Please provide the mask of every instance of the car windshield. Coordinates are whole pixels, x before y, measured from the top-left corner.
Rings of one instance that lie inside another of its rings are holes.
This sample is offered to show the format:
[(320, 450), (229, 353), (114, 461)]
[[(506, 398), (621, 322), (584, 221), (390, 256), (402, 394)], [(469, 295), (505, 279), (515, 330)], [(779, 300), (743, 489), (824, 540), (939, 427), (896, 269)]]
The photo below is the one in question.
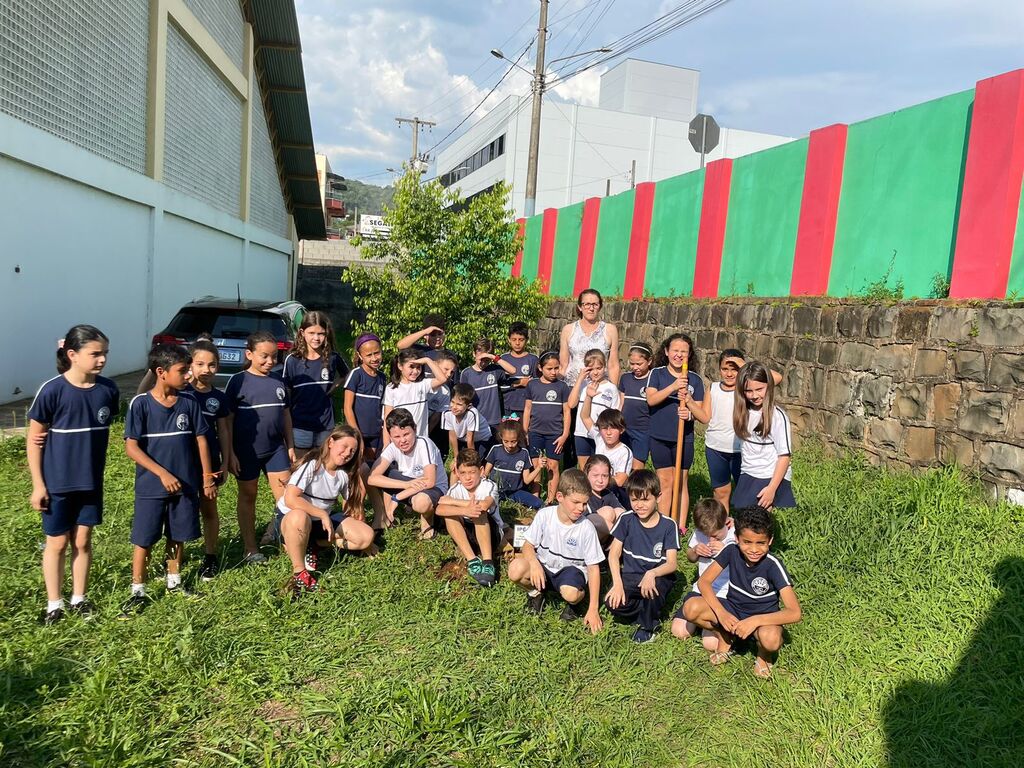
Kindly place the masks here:
[(180, 311), (171, 322), (168, 328), (169, 333), (183, 337), (194, 337), (203, 332), (209, 333), (216, 338), (245, 339), (249, 334), (259, 331), (269, 331), (280, 339), (288, 338), (287, 328), (282, 318), (272, 314), (247, 310), (188, 308)]

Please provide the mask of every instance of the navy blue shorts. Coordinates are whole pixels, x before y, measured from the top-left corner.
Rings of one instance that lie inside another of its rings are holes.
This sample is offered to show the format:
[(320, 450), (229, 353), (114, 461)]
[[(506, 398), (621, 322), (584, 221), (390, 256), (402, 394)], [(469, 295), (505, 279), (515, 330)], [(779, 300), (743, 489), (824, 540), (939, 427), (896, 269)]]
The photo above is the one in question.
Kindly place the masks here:
[(520, 489), (513, 491), (500, 491), (499, 498), (503, 500), (507, 500), (526, 507), (533, 510), (538, 510), (544, 506), (540, 498), (524, 489)]
[(585, 574), (577, 568), (573, 566), (566, 567), (554, 574), (542, 565), (545, 576), (545, 590), (552, 592), (559, 592), (561, 588), (566, 586), (575, 588), (585, 592), (587, 585), (587, 580)]
[(43, 533), (48, 536), (60, 536), (69, 532), (78, 525), (93, 527), (102, 523), (102, 491), (78, 491), (66, 493), (54, 493), (49, 495), (49, 507), (41, 513)]
[(368, 436), (363, 435), (364, 459), (367, 458), (371, 451), (374, 459), (379, 455), (383, 447), (383, 436), (380, 434), (376, 435)]
[[(435, 486), (424, 490), (414, 495), (425, 494), (430, 498), (433, 506), (436, 506), (444, 493), (441, 489)], [(415, 479), (401, 473), (396, 467), (392, 465), (385, 474), (387, 478), (404, 481), (410, 481)], [(394, 496), (402, 491), (402, 489), (383, 489), (389, 492), (393, 500), (399, 503), (410, 503), (413, 497), (410, 497), (402, 501), (394, 500)]]
[(591, 438), (574, 435), (573, 439), (577, 458), (588, 458), (595, 453), (595, 441)]
[(636, 460), (645, 465), (650, 454), (650, 438), (648, 432), (634, 433), (628, 431), (623, 437), (623, 441), (629, 446)]
[[(687, 594), (677, 610), (673, 615), (673, 619), (678, 619), (687, 620), (685, 616), (684, 609), (685, 605), (692, 600), (703, 597), (699, 592), (692, 591)], [(724, 597), (719, 599), (724, 601)]]
[(705, 447), (706, 458), (709, 472), (711, 488), (717, 488), (727, 486), (739, 480), (741, 464), (741, 452), (724, 452), (711, 448)]
[(542, 453), (548, 458), (558, 460), (562, 458), (562, 452), (555, 449), (555, 442), (561, 435), (544, 435), (531, 431), (529, 434), (529, 448), (532, 454), (536, 456)]
[(182, 542), (198, 539), (201, 535), (199, 517), (199, 502), (197, 497), (185, 494), (178, 494), (162, 498), (136, 498), (130, 538), (132, 544), (146, 548), (150, 547), (165, 536), (171, 541)]
[(307, 449), (319, 447), (327, 440), (333, 430), (329, 429), (316, 431), (293, 428), (293, 440), (295, 449)]
[[(742, 610), (735, 604), (730, 602), (728, 597), (718, 597), (719, 600), (725, 610), (740, 620), (742, 620), (756, 614)], [(703, 599), (703, 596), (698, 592), (691, 591), (686, 596), (683, 602), (674, 614), (673, 618), (685, 620), (684, 608), (687, 603), (695, 599)]]
[[(757, 494), (770, 483), (770, 479), (756, 478), (746, 474), (741, 474), (730, 499), (730, 506), (734, 509), (748, 508), (758, 506)], [(773, 507), (782, 508), (792, 508), (797, 506), (790, 481), (784, 479), (780, 484), (775, 495)]]
[(286, 446), (282, 444), (273, 453), (263, 456), (257, 456), (250, 446), (235, 449), (239, 464), (238, 481), (244, 481), (257, 480), (261, 473), (267, 474), (275, 472), (285, 472), (291, 470), (291, 465)]
[[(655, 469), (675, 468), (675, 456), (677, 443), (673, 441), (666, 441), (650, 436), (649, 441), (652, 462)], [(692, 441), (686, 440), (684, 444), (682, 470), (689, 470), (693, 464), (694, 445)]]

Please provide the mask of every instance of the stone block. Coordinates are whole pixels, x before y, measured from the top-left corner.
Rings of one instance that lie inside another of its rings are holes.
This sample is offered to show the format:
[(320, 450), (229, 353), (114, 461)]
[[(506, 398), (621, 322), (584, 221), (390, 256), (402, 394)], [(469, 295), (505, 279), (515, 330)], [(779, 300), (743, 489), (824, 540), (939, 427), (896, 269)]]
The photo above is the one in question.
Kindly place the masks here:
[(929, 336), (934, 339), (956, 344), (966, 343), (973, 340), (972, 333), (977, 333), (978, 310), (971, 308), (949, 307), (937, 306), (931, 318)]
[(829, 371), (826, 376), (824, 405), (829, 408), (841, 411), (848, 411), (851, 407), (853, 396), (853, 388), (850, 375), (842, 371)]
[(928, 395), (927, 388), (924, 384), (914, 383), (904, 383), (896, 388), (893, 394), (893, 401), (891, 415), (895, 418), (902, 420), (922, 421), (927, 419), (928, 413)]
[(872, 376), (861, 381), (860, 392), (861, 401), (864, 407), (866, 415), (881, 417), (887, 415), (890, 405), (891, 397), (892, 377), (884, 376)]
[(719, 350), (724, 350), (729, 348), (733, 348), (736, 346), (735, 333), (732, 331), (723, 330), (715, 333), (716, 345)]
[(820, 342), (818, 349), (819, 355), (818, 360), (819, 364), (829, 366), (834, 365), (839, 357), (839, 344), (834, 342)]
[(987, 307), (980, 314), (977, 326), (977, 342), (986, 346), (1007, 347), (1021, 346), (1024, 336), (1024, 307), (1008, 307)]
[(818, 355), (818, 342), (813, 339), (799, 339), (797, 343), (795, 356), (798, 361), (805, 362), (816, 362)]
[(818, 334), (824, 337), (834, 337), (837, 332), (837, 325), (839, 313), (839, 306), (826, 306), (821, 309)]
[(927, 337), (929, 323), (933, 312), (931, 307), (904, 307), (899, 310), (894, 333), (895, 337), (900, 340), (918, 341)]
[(960, 383), (937, 384), (932, 389), (933, 413), (933, 419), (936, 424), (955, 424), (958, 413), (962, 394)]
[(1007, 434), (1013, 437), (1017, 437), (1024, 438), (1024, 400), (1016, 399), (1011, 410), (1007, 430)]
[(900, 449), (904, 427), (899, 421), (892, 419), (877, 419), (870, 422), (868, 428), (868, 443), (875, 449), (881, 451), (896, 452)]
[(874, 338), (888, 338), (892, 336), (899, 309), (895, 307), (885, 307), (877, 306), (872, 308), (868, 314), (867, 319), (866, 328), (868, 335)]
[(979, 457), (981, 468), (984, 473), (1005, 481), (1017, 483), (1024, 481), (1024, 447), (1006, 443), (990, 441), (982, 443)]
[(850, 369), (864, 371), (869, 370), (873, 367), (878, 350), (874, 347), (867, 344), (856, 342), (848, 342), (843, 344), (840, 351), (839, 364)]
[(722, 329), (727, 326), (728, 314), (728, 306), (722, 303), (718, 303), (711, 306), (710, 317), (708, 326), (717, 329)]
[(912, 461), (917, 463), (934, 462), (936, 458), (936, 430), (930, 427), (908, 426), (904, 438), (904, 454)]
[(703, 355), (707, 350), (711, 350), (715, 345), (715, 331), (711, 330), (699, 330), (692, 336), (697, 352)]
[(685, 328), (691, 328), (692, 306), (688, 304), (683, 303), (674, 305), (674, 323), (676, 327)]
[(792, 365), (785, 368), (785, 376), (781, 384), (786, 397), (794, 401), (798, 401), (801, 397), (802, 389), (804, 382), (807, 377), (807, 369), (802, 366)]
[[(1015, 389), (1024, 385), (1024, 355), (1017, 353), (998, 353), (993, 355), (988, 380), (991, 385), (1003, 389)], [(1024, 343), (1024, 338), (1018, 338), (1018, 344)]]
[(922, 349), (917, 351), (915, 358), (914, 374), (916, 378), (928, 378), (945, 377), (948, 357), (946, 350), (928, 349)]
[(1007, 427), (1013, 398), (1011, 394), (973, 391), (966, 393), (965, 401), (959, 423), (962, 430), (989, 436), (1001, 435)]
[(840, 435), (842, 418), (839, 414), (823, 411), (818, 414), (821, 431), (823, 434), (833, 439), (837, 439)]
[(772, 352), (773, 357), (780, 365), (788, 365), (792, 361), (795, 352), (796, 344), (794, 339), (786, 337), (777, 337), (774, 341)]
[(975, 465), (976, 455), (974, 441), (953, 433), (943, 433), (938, 437), (940, 461), (949, 464), (955, 464), (969, 469)]
[(789, 305), (769, 305), (764, 308), (762, 316), (762, 326), (765, 331), (775, 334), (785, 334), (789, 329), (790, 317), (791, 317)]
[(791, 406), (786, 409), (787, 414), (790, 418), (792, 427), (792, 435), (795, 444), (800, 437), (813, 435), (816, 431), (815, 425), (816, 419), (814, 411), (804, 408)]
[(695, 305), (691, 313), (691, 322), (692, 326), (698, 328), (710, 326), (710, 321), (711, 305), (707, 303), (703, 303)]
[(756, 319), (757, 309), (756, 305), (750, 304), (732, 305), (729, 314), (729, 326), (753, 329), (757, 326), (755, 320)]
[(837, 325), (838, 335), (849, 338), (863, 336), (864, 320), (866, 312), (866, 307), (860, 306), (848, 305), (841, 308), (838, 314), (837, 321)]
[(958, 379), (981, 382), (986, 381), (986, 362), (984, 353), (979, 351), (961, 350), (954, 354), (954, 369)]
[(819, 331), (819, 326), (821, 311), (819, 307), (803, 306), (792, 309), (792, 330), (793, 334), (799, 336), (806, 335), (816, 335)]
[(880, 372), (898, 374), (909, 379), (911, 372), (911, 363), (913, 348), (910, 344), (888, 344), (878, 349), (874, 357), (874, 369)]
[(865, 423), (863, 419), (857, 416), (848, 415), (842, 418), (842, 434), (850, 441), (860, 443), (864, 440), (865, 434)]
[[(826, 371), (822, 368), (808, 368), (805, 380), (805, 385), (802, 397), (806, 403), (821, 403), (825, 393)], [(784, 376), (788, 375), (788, 371), (783, 371)]]

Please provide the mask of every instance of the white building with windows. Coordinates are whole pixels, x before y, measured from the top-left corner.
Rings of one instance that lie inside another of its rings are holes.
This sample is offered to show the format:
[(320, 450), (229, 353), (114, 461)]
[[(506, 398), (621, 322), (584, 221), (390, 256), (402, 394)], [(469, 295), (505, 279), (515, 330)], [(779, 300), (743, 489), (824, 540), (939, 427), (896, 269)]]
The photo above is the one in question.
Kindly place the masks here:
[[(587, 198), (625, 191), (633, 183), (656, 181), (700, 168), (700, 158), (688, 141), (689, 122), (697, 113), (700, 73), (695, 70), (627, 58), (601, 76), (598, 107), (564, 102), (547, 93), (542, 112), (535, 212), (579, 202)], [(468, 198), (503, 180), (512, 188), (512, 204), (517, 216), (523, 215), (528, 157), (532, 96), (510, 96), (435, 156), (435, 171), (444, 186), (457, 185)], [(734, 158), (793, 140), (787, 137), (723, 127), (719, 144), (705, 159)]]
[(152, 334), (162, 329), (180, 305), (204, 294), (278, 300), (292, 295), (297, 238), (324, 238), (325, 224), (317, 177), (294, 3), (290, 0), (21, 0), (0, 3), (0, 326), (6, 329), (6, 363), (0, 366), (0, 403), (25, 398), (54, 373), (55, 341), (76, 322), (96, 325), (112, 339), (106, 374), (115, 375), (143, 367)]

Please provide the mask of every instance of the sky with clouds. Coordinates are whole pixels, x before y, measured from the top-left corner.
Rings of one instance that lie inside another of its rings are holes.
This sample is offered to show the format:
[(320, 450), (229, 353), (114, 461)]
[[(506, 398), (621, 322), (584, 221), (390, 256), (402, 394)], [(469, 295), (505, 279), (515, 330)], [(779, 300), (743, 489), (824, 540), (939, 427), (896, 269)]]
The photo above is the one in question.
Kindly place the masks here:
[[(971, 87), (977, 80), (1024, 66), (1024, 3), (1014, 0), (730, 0), (708, 14), (629, 55), (639, 58), (701, 70), (699, 108), (726, 126), (796, 137), (833, 122), (852, 122)], [(410, 155), (411, 127), (396, 125), (395, 116), (417, 116), (439, 123), (421, 134), (420, 151), (431, 148), (476, 108), (463, 129), (508, 95), (528, 93), (529, 76), (515, 69), (480, 107), (481, 102), (508, 67), (487, 52), (496, 46), (514, 59), (536, 35), (538, 0), (378, 0), (366, 4), (335, 0), (296, 0), (312, 123), (318, 152), (326, 152), (336, 173), (382, 185), (390, 182), (385, 167), (397, 168)], [(550, 0), (548, 59), (604, 45), (685, 3), (680, 0)], [(580, 74), (545, 97), (596, 104), (600, 74), (607, 65)], [(532, 70), (533, 48), (521, 60)]]

